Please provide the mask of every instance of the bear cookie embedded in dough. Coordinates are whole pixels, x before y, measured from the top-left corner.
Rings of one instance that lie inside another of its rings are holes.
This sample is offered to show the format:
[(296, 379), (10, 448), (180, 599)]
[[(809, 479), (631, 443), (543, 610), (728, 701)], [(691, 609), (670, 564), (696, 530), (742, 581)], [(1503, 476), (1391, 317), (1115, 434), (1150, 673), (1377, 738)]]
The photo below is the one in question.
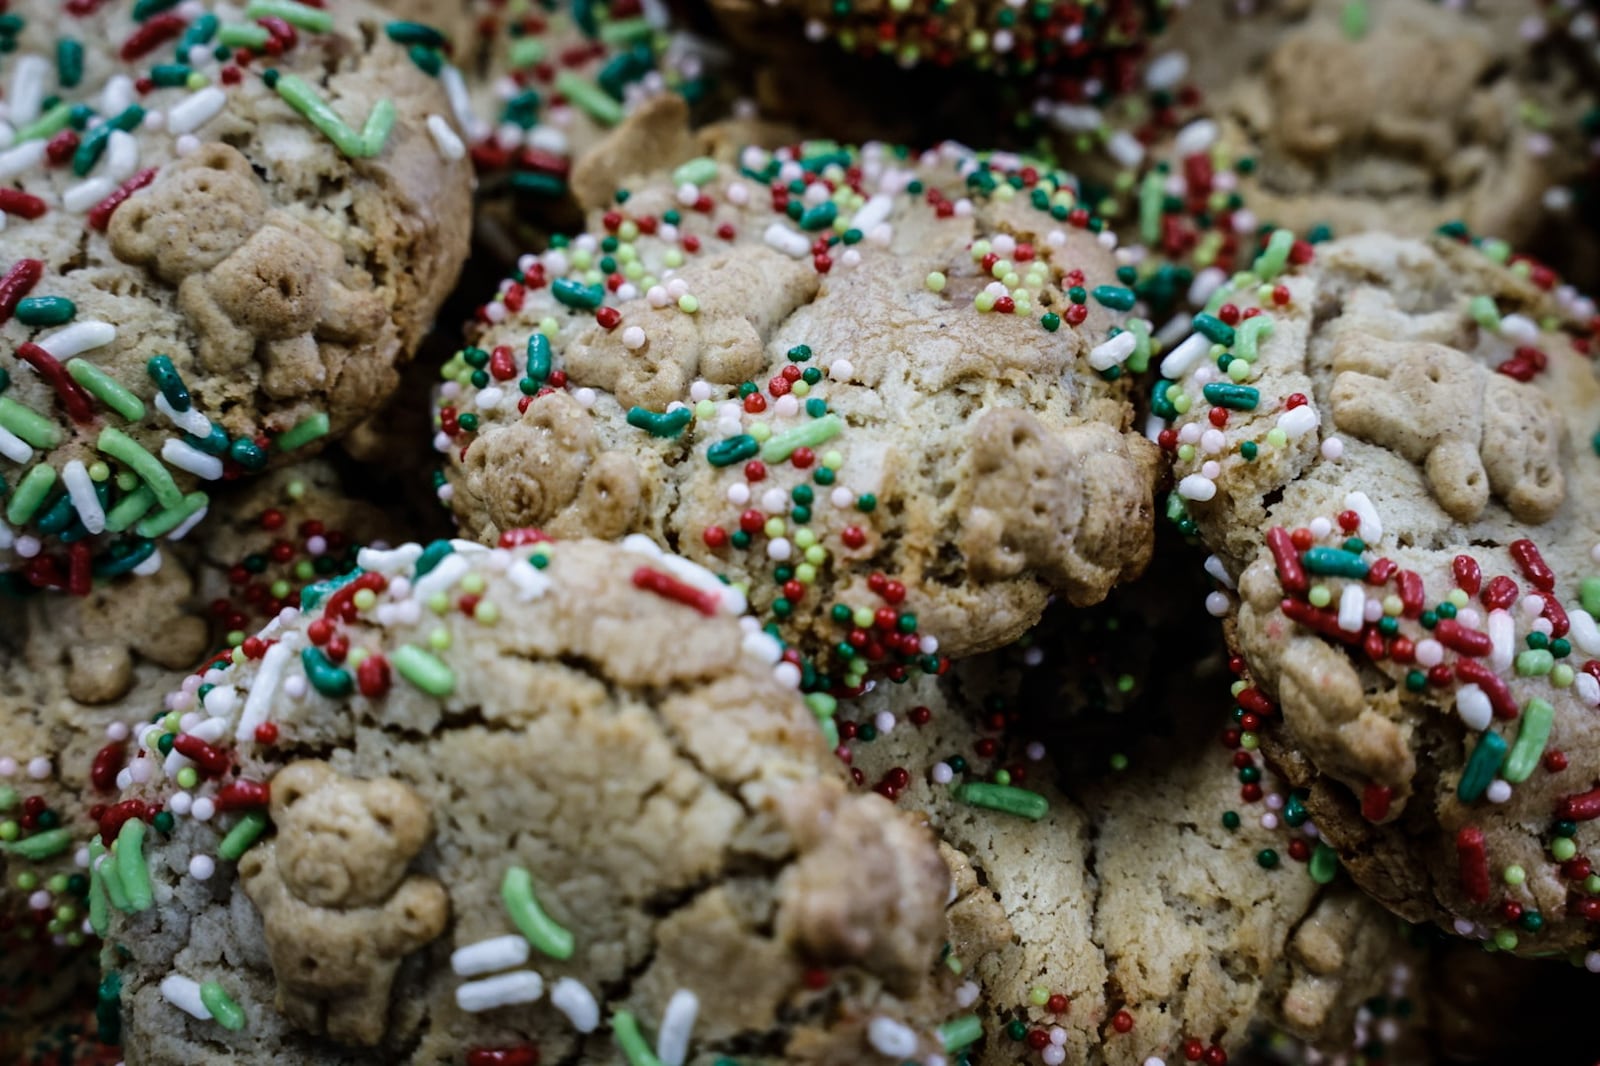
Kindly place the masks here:
[(412, 788), (392, 779), (361, 781), (339, 774), (325, 762), (305, 760), (287, 766), (272, 779), (271, 813), (277, 836), (248, 853), (238, 865), (244, 890), (262, 915), (271, 962), (278, 984), (278, 1007), (296, 1026), (349, 1044), (376, 1045), (384, 1032), (391, 986), (401, 959), (442, 934), (448, 919), (448, 896), (438, 881), (406, 872), (408, 864), (432, 836), (431, 814)]

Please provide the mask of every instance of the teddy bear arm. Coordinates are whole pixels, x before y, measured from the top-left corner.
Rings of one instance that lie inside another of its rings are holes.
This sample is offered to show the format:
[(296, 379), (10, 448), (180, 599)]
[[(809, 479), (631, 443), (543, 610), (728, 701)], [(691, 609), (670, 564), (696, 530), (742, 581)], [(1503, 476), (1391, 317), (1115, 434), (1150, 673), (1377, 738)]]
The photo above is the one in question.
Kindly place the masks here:
[(448, 921), (449, 911), (449, 896), (438, 882), (420, 875), (410, 875), (384, 905), (380, 950), (384, 956), (395, 958), (403, 956), (432, 941), (442, 934)]
[(179, 304), (199, 338), (198, 353), (202, 366), (214, 373), (232, 372), (242, 368), (254, 354), (256, 339), (253, 334), (239, 326), (220, 301), (208, 276), (194, 275), (185, 279), (179, 287)]

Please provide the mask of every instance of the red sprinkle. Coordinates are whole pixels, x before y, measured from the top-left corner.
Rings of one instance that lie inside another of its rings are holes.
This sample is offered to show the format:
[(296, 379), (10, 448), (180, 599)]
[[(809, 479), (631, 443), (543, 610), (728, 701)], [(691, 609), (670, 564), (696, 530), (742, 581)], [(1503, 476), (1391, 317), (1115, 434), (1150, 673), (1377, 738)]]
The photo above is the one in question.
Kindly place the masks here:
[(64, 366), (45, 349), (32, 342), (24, 342), (18, 346), (17, 355), (32, 366), (55, 390), (73, 421), (81, 424), (93, 421), (94, 413), (89, 394), (68, 374)]
[(10, 320), (20, 300), (27, 296), (43, 275), (45, 263), (36, 259), (21, 259), (0, 280), (0, 324)]
[(554, 539), (535, 527), (518, 527), (505, 530), (501, 533), (497, 545), (502, 548), (508, 548), (545, 542), (550, 542)]
[(701, 590), (683, 582), (662, 571), (649, 567), (640, 567), (633, 572), (632, 581), (636, 587), (647, 590), (690, 607), (709, 617), (717, 614), (720, 598), (714, 593)]
[(163, 43), (177, 36), (186, 27), (186, 21), (178, 15), (168, 12), (156, 16), (144, 22), (122, 45), (119, 56), (125, 61), (132, 61), (142, 57)]
[(7, 188), (0, 188), (0, 210), (9, 215), (14, 215), (29, 220), (34, 220), (45, 214), (48, 208), (44, 200), (36, 196), (18, 190)]
[(1505, 681), (1491, 669), (1474, 659), (1461, 659), (1456, 662), (1455, 672), (1458, 679), (1477, 685), (1484, 691), (1490, 700), (1495, 717), (1508, 720), (1518, 718), (1520, 710)]
[(68, 547), (68, 570), (67, 591), (72, 595), (82, 597), (88, 596), (92, 587), (91, 550), (88, 541), (77, 541)]
[(1424, 606), (1425, 591), (1421, 576), (1413, 571), (1401, 570), (1396, 578), (1398, 590), (1403, 606), (1402, 614), (1408, 618), (1416, 618), (1420, 616)]
[(1569, 632), (1570, 622), (1567, 613), (1554, 594), (1543, 596), (1544, 604), (1542, 616), (1551, 623), (1552, 629), (1551, 635), (1558, 638), (1563, 637)]
[(1491, 579), (1480, 594), (1480, 599), (1488, 609), (1506, 609), (1516, 602), (1519, 592), (1518, 586), (1513, 579), (1504, 575), (1500, 575)]
[(1368, 784), (1362, 793), (1361, 810), (1362, 816), (1370, 822), (1380, 822), (1388, 816), (1393, 798), (1393, 791), (1390, 787), (1374, 784)]
[(1539, 551), (1533, 542), (1527, 539), (1518, 539), (1508, 546), (1509, 553), (1518, 564), (1524, 575), (1533, 586), (1544, 592), (1550, 592), (1555, 586), (1555, 575), (1543, 559)]
[(504, 1048), (473, 1048), (468, 1050), (466, 1057), (466, 1066), (538, 1066), (540, 1059), (537, 1047), (530, 1045), (521, 1045), (516, 1047)]
[(1308, 587), (1308, 580), (1292, 541), (1291, 535), (1281, 527), (1274, 527), (1266, 534), (1266, 542), (1275, 560), (1280, 581), (1285, 591), (1293, 593), (1304, 593)]
[(1280, 606), (1283, 613), (1292, 620), (1325, 636), (1347, 644), (1360, 644), (1364, 638), (1361, 631), (1352, 633), (1340, 628), (1336, 612), (1319, 610), (1305, 602), (1286, 598), (1281, 601)]
[(125, 744), (121, 742), (111, 742), (96, 753), (91, 765), (90, 780), (96, 790), (103, 791), (110, 791), (116, 787), (116, 779), (125, 762)]
[(1558, 805), (1556, 815), (1559, 820), (1588, 821), (1600, 817), (1600, 788), (1595, 788), (1588, 792), (1570, 795), (1562, 799)]
[(197, 736), (181, 732), (174, 737), (173, 749), (197, 763), (208, 775), (215, 776), (225, 773), (231, 765), (227, 754), (213, 747)]
[(1484, 835), (1481, 829), (1470, 826), (1459, 830), (1456, 842), (1460, 877), (1462, 888), (1468, 899), (1475, 903), (1482, 904), (1488, 902), (1490, 891), (1490, 881)]
[(358, 688), (362, 695), (368, 698), (377, 698), (389, 691), (391, 684), (391, 676), (389, 664), (383, 655), (375, 653), (362, 660), (356, 671)]
[(150, 808), (142, 801), (135, 799), (129, 799), (116, 804), (106, 809), (98, 820), (98, 826), (104, 845), (110, 847), (124, 823), (134, 818), (145, 819), (150, 813)]
[(240, 779), (229, 783), (220, 788), (215, 797), (216, 809), (223, 810), (267, 807), (270, 802), (270, 784)]
[(1457, 585), (1470, 596), (1474, 596), (1479, 593), (1481, 585), (1481, 569), (1477, 561), (1471, 556), (1463, 554), (1455, 557), (1452, 562), (1452, 569)]
[(90, 209), (87, 216), (90, 226), (97, 231), (105, 230), (117, 209), (135, 192), (151, 184), (157, 174), (157, 168), (148, 168), (132, 176), (103, 200)]
[(1477, 657), (1488, 655), (1492, 650), (1493, 645), (1489, 635), (1466, 627), (1453, 619), (1443, 618), (1438, 620), (1434, 632), (1435, 638), (1443, 645), (1462, 654)]

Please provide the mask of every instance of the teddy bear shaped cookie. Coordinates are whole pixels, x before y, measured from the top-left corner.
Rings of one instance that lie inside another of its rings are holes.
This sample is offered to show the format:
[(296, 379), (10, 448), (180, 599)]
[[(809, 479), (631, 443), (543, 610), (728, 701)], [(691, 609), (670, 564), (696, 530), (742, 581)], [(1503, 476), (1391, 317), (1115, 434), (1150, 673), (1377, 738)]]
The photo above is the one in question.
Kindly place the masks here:
[(376, 1044), (383, 1033), (390, 990), (400, 959), (442, 934), (449, 916), (449, 898), (437, 880), (406, 872), (410, 863), (432, 835), (430, 811), (415, 791), (393, 779), (362, 781), (340, 774), (323, 761), (301, 760), (281, 770), (272, 781), (271, 816), (277, 836), (246, 854), (238, 867), (243, 890), (262, 914), (268, 951), (277, 981), (277, 1008), (308, 1033), (323, 1033), (343, 1043)]

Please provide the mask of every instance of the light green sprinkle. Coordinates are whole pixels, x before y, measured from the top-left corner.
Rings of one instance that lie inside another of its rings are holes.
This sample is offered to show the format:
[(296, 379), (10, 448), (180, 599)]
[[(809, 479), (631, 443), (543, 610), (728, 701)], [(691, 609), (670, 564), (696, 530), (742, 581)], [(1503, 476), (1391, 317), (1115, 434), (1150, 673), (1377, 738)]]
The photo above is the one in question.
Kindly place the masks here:
[(130, 421), (140, 421), (146, 416), (146, 408), (141, 399), (97, 366), (83, 359), (72, 359), (67, 364), (68, 372), (76, 382), (117, 414)]
[(146, 824), (138, 818), (131, 818), (122, 825), (117, 839), (114, 857), (117, 873), (127, 897), (129, 912), (141, 912), (153, 906), (153, 889), (143, 847), (146, 831)]
[(280, 74), (274, 87), (279, 95), (338, 147), (342, 153), (351, 158), (368, 158), (378, 155), (382, 150), (396, 119), (396, 110), (393, 102), (384, 97), (375, 104), (362, 131), (358, 133), (343, 120), (310, 85), (295, 75)]
[(48, 449), (56, 447), (61, 441), (61, 433), (53, 422), (29, 408), (7, 397), (0, 396), (0, 425), (35, 448)]
[(164, 508), (176, 507), (183, 501), (183, 494), (163, 464), (129, 436), (114, 427), (105, 427), (97, 439), (98, 450), (128, 466), (154, 492), (157, 502)]
[(218, 846), (218, 857), (228, 861), (237, 861), (265, 831), (268, 824), (268, 816), (262, 811), (252, 811), (243, 815), (237, 823), (228, 832)]
[(1585, 611), (1592, 616), (1600, 618), (1600, 576), (1592, 575), (1583, 578), (1580, 582), (1579, 591), (1580, 601)]
[(611, 21), (600, 26), (600, 38), (603, 43), (614, 46), (625, 45), (647, 40), (653, 35), (654, 29), (645, 17), (635, 17)]
[(90, 863), (90, 879), (88, 905), (90, 926), (98, 936), (104, 937), (109, 927), (109, 912), (110, 902), (105, 881), (98, 860), (106, 853), (97, 833), (91, 840), (89, 847)]
[(1155, 245), (1161, 236), (1161, 226), (1165, 197), (1163, 176), (1158, 172), (1153, 170), (1145, 176), (1140, 188), (1139, 201), (1139, 223), (1141, 240), (1148, 245)]
[(1127, 323), (1127, 328), (1136, 338), (1135, 348), (1124, 364), (1128, 371), (1136, 374), (1145, 372), (1148, 368), (1152, 353), (1149, 321), (1142, 318), (1132, 318)]
[(525, 36), (512, 41), (509, 54), (512, 69), (520, 69), (533, 66), (543, 61), (547, 53), (544, 42), (535, 36)]
[(33, 122), (17, 131), (16, 136), (17, 143), (38, 139), (49, 138), (67, 127), (71, 120), (72, 106), (63, 102), (53, 107)]
[(275, 445), (279, 451), (292, 451), (324, 436), (330, 431), (330, 419), (326, 413), (319, 412), (307, 417), (277, 438)]
[(253, 23), (227, 24), (221, 27), (218, 34), (219, 43), (230, 48), (249, 48), (257, 51), (271, 39), (271, 33), (261, 26)]
[(530, 872), (523, 867), (511, 866), (502, 879), (501, 894), (503, 903), (514, 924), (531, 945), (547, 956), (560, 960), (570, 959), (575, 949), (575, 941), (572, 933), (560, 925), (543, 910), (534, 893)]
[(1043, 817), (1049, 810), (1048, 800), (1040, 794), (1012, 786), (977, 782), (970, 782), (958, 786), (954, 791), (955, 797), (962, 802), (976, 806), (1008, 813), (1036, 821)]
[(162, 510), (142, 519), (135, 528), (136, 535), (149, 539), (155, 539), (171, 532), (208, 505), (209, 497), (205, 492), (197, 491), (183, 496), (177, 505)]
[(787, 460), (796, 449), (803, 447), (814, 448), (840, 434), (844, 427), (843, 421), (836, 414), (828, 414), (768, 439), (761, 449), (761, 456), (767, 463), (778, 463)]
[(937, 1034), (946, 1052), (953, 1053), (977, 1041), (983, 1034), (982, 1022), (976, 1014), (970, 1014), (949, 1021), (938, 1027)]
[(1275, 322), (1267, 315), (1263, 314), (1244, 320), (1237, 328), (1233, 350), (1234, 355), (1248, 363), (1254, 363), (1258, 357), (1258, 347), (1260, 340), (1272, 334)]
[(660, 1061), (651, 1050), (640, 1030), (637, 1022), (632, 1013), (624, 1010), (615, 1013), (612, 1017), (612, 1027), (616, 1042), (626, 1057), (630, 1066), (662, 1066)]
[(605, 126), (615, 126), (625, 117), (621, 105), (600, 89), (571, 70), (564, 69), (557, 74), (555, 81), (555, 89), (591, 118)]
[(1469, 303), (1469, 312), (1472, 318), (1483, 328), (1492, 332), (1498, 333), (1501, 327), (1501, 318), (1492, 296), (1480, 295), (1471, 299)]
[(140, 484), (131, 492), (126, 495), (106, 513), (106, 529), (113, 533), (120, 533), (130, 528), (152, 508), (157, 504), (154, 495), (147, 486)]
[(15, 842), (0, 842), (0, 852), (14, 855), (32, 861), (37, 861), (55, 856), (68, 849), (74, 843), (74, 831), (69, 827), (62, 827), (35, 834)]
[(1270, 281), (1279, 275), (1287, 265), (1289, 253), (1295, 240), (1292, 230), (1280, 229), (1274, 231), (1266, 247), (1250, 269), (1263, 281)]
[(418, 689), (437, 697), (445, 697), (454, 691), (456, 680), (452, 670), (432, 654), (415, 645), (408, 644), (397, 647), (391, 658), (393, 665), (399, 674)]
[(201, 1001), (214, 1020), (226, 1030), (237, 1031), (244, 1029), (246, 1019), (244, 1012), (216, 981), (208, 981), (200, 984), (199, 993)]
[(1541, 699), (1533, 698), (1528, 701), (1523, 711), (1518, 737), (1500, 770), (1500, 777), (1509, 782), (1515, 784), (1525, 781), (1533, 772), (1542, 756), (1552, 728), (1554, 712), (1552, 705)]
[(31, 468), (23, 477), (8, 502), (5, 514), (7, 522), (14, 526), (20, 526), (29, 521), (39, 509), (56, 482), (57, 474), (54, 468), (43, 462)]
[(681, 165), (674, 170), (672, 178), (675, 185), (689, 184), (699, 186), (711, 181), (717, 176), (718, 170), (717, 162), (709, 157), (702, 156), (691, 160)]
[(1369, 15), (1368, 6), (1365, 0), (1350, 0), (1344, 5), (1341, 15), (1341, 27), (1346, 37), (1354, 41), (1366, 37), (1369, 27)]
[(334, 24), (332, 16), (329, 12), (289, 0), (251, 0), (245, 10), (246, 18), (257, 19), (265, 17), (278, 17), (300, 29), (316, 33), (325, 33), (331, 30)]

